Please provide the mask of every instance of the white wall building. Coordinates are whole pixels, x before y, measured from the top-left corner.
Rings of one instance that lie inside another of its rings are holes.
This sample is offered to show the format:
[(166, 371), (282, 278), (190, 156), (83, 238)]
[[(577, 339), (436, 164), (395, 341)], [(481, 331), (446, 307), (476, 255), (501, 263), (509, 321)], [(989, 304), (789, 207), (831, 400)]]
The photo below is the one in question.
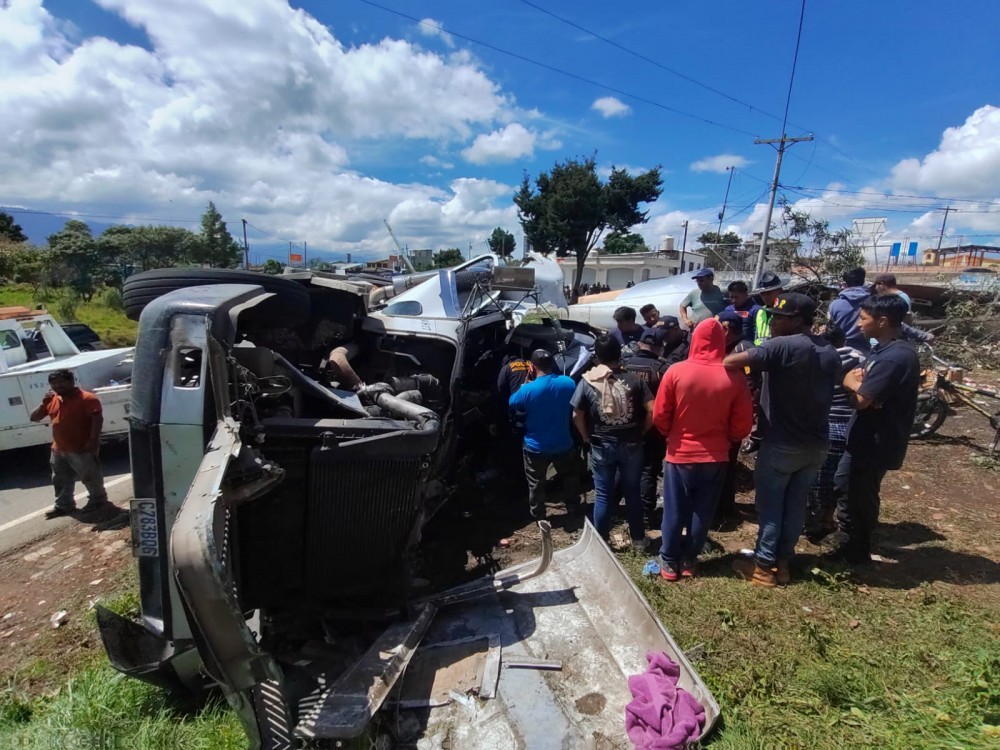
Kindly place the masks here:
[[(610, 255), (600, 253), (597, 248), (591, 251), (585, 262), (581, 283), (591, 286), (595, 284), (607, 284), (612, 290), (625, 289), (629, 282), (636, 284), (652, 279), (663, 278), (700, 269), (705, 265), (705, 254), (690, 250), (683, 252), (674, 249), (673, 237), (664, 237), (658, 252)], [(572, 285), (576, 271), (576, 257), (557, 258), (562, 269), (567, 285)]]

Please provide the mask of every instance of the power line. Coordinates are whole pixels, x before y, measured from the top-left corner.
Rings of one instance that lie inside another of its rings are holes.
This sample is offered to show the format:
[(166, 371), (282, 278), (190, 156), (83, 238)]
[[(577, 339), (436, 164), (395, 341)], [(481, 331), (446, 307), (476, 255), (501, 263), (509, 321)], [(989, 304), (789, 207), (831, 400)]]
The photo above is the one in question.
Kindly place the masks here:
[(565, 17), (559, 15), (528, 0), (519, 0), (524, 4), (535, 9), (624, 52), (695, 85), (723, 97), (752, 111), (758, 112), (777, 121), (782, 119), (778, 116), (768, 112), (677, 70), (663, 64), (658, 61), (629, 48), (592, 30), (586, 28)]
[(13, 214), (24, 214), (53, 216), (67, 218), (110, 219), (132, 221), (157, 221), (177, 223), (200, 224), (200, 219), (189, 219), (158, 217), (145, 217), (129, 215), (117, 215), (80, 212), (70, 212), (50, 210), (21, 208), (4, 206), (0, 206), (0, 210)]
[[(743, 135), (754, 137), (754, 133), (708, 119), (700, 115), (684, 111), (656, 101), (585, 77), (494, 45), (454, 31), (448, 30), (450, 35), (519, 60), (576, 80), (649, 105), (669, 112)], [(440, 30), (438, 26), (400, 11), (384, 6), (371, 0), (359, 0), (359, 2), (406, 19), (417, 24)]]
[(783, 187), (791, 189), (808, 191), (827, 192), (847, 194), (870, 195), (875, 194), (889, 198), (901, 198), (920, 199), (951, 202), (959, 202), (977, 204), (992, 204), (997, 203), (998, 198), (982, 199), (963, 199), (941, 196), (932, 196), (912, 194), (882, 193), (873, 193), (870, 191), (854, 191), (841, 189), (812, 187), (793, 185)]
[[(726, 99), (772, 119), (783, 123), (783, 133), (787, 124), (805, 131), (815, 130), (787, 120), (787, 104), (784, 118), (765, 110), (673, 68), (602, 35), (567, 18), (559, 15), (528, 0), (519, 0), (524, 4), (591, 36), (621, 51)], [(851, 162), (877, 177), (881, 176), (861, 161), (848, 154), (825, 137), (816, 136), (817, 140)], [(801, 38), (803, 14), (800, 14), (798, 37)], [(834, 172), (815, 165), (821, 169), (837, 176)], [(811, 156), (805, 169), (812, 165)]]

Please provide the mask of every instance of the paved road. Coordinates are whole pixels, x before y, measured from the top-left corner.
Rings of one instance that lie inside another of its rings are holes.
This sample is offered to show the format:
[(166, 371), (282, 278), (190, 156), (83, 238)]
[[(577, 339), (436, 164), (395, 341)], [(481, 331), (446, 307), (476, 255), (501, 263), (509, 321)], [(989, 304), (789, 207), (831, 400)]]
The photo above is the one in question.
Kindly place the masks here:
[[(0, 452), (0, 553), (43, 535), (48, 530), (80, 521), (73, 519), (60, 519), (46, 522), (42, 513), (52, 505), (53, 498), (48, 461), (48, 447), (36, 447)], [(127, 442), (103, 445), (101, 455), (110, 500), (126, 508), (131, 492), (131, 483), (128, 479), (130, 469)], [(78, 507), (86, 502), (83, 484), (77, 483)]]

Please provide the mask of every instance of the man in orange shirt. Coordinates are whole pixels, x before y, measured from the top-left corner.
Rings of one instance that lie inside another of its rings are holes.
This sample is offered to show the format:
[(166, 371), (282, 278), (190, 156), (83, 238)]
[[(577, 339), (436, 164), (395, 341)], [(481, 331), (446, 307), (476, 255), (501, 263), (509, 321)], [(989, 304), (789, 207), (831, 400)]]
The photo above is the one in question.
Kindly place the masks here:
[(33, 422), (40, 422), (46, 417), (50, 417), (53, 436), (50, 462), (56, 499), (54, 507), (45, 514), (47, 520), (70, 515), (76, 510), (74, 497), (75, 483), (78, 479), (83, 482), (89, 493), (88, 503), (80, 510), (86, 514), (102, 508), (108, 501), (98, 455), (100, 434), (103, 424), (102, 406), (97, 396), (76, 386), (73, 372), (64, 369), (51, 372), (48, 378), (50, 390), (30, 416)]

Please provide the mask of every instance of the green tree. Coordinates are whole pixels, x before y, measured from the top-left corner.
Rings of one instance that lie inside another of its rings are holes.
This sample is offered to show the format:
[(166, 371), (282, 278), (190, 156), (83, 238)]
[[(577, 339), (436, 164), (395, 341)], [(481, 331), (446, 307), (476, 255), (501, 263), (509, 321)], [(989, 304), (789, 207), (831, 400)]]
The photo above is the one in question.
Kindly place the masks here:
[(813, 219), (809, 213), (795, 210), (784, 198), (781, 203), (782, 211), (781, 224), (785, 236), (769, 248), (769, 252), (776, 255), (778, 270), (785, 271), (795, 270), (812, 276), (818, 281), (835, 283), (846, 270), (865, 265), (864, 249), (854, 241), (852, 231), (848, 228), (831, 231), (828, 220)]
[(54, 285), (68, 285), (74, 293), (85, 301), (89, 301), (101, 280), (104, 271), (101, 253), (89, 227), (86, 223), (78, 220), (68, 220), (61, 231), (48, 236), (51, 265), (51, 278)]
[(622, 232), (613, 231), (608, 234), (603, 243), (604, 253), (613, 255), (646, 252), (650, 251), (641, 235), (629, 232), (622, 233)]
[(607, 228), (619, 233), (627, 233), (630, 228), (647, 221), (648, 211), (639, 211), (639, 204), (655, 202), (663, 190), (659, 166), (634, 177), (624, 169), (613, 168), (607, 183), (602, 183), (596, 171), (596, 157), (581, 160), (570, 159), (557, 164), (548, 172), (540, 172), (533, 188), (527, 172), (514, 199), (525, 235), (531, 249), (544, 253), (555, 252), (558, 257), (576, 256), (575, 286), (579, 285), (587, 256)]
[(194, 262), (194, 258), (200, 251), (200, 236), (184, 228), (165, 226), (134, 226), (116, 225), (105, 230), (98, 238), (98, 244), (106, 260), (117, 265), (126, 276), (134, 272), (160, 268), (168, 268)]
[(201, 218), (201, 233), (192, 259), (197, 263), (211, 267), (230, 268), (240, 265), (243, 253), (241, 248), (228, 231), (226, 223), (212, 201), (210, 202)]
[(510, 258), (514, 253), (516, 246), (516, 241), (514, 235), (500, 227), (496, 227), (487, 241), (491, 252), (503, 258)]
[(706, 265), (715, 269), (723, 269), (734, 264), (737, 254), (742, 245), (742, 240), (736, 232), (728, 231), (722, 234), (710, 230), (697, 237), (697, 241), (701, 244), (706, 257)]
[(28, 241), (28, 237), (23, 232), (22, 227), (14, 222), (13, 216), (4, 212), (0, 212), (0, 240), (3, 240), (14, 243), (23, 243)]
[(282, 273), (284, 268), (283, 264), (272, 258), (266, 260), (261, 269), (265, 274), (278, 275)]
[(461, 252), (458, 248), (448, 248), (433, 254), (433, 267), (437, 269), (452, 267), (461, 263), (465, 260)]
[(0, 239), (0, 283), (7, 282), (27, 284), (31, 286), (33, 292), (37, 292), (39, 288), (49, 283), (50, 265), (50, 257), (49, 253), (38, 247), (28, 243), (10, 242)]

